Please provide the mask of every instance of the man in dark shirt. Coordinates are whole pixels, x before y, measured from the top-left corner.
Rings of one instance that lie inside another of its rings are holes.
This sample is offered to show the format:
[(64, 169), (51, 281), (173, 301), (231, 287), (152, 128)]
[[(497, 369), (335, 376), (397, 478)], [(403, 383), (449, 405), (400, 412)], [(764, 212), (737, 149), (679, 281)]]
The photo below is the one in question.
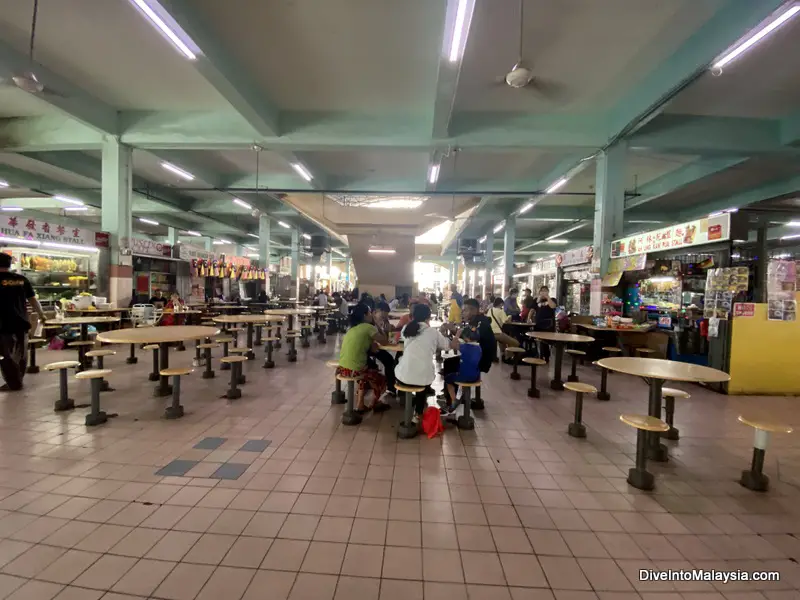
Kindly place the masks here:
[(31, 326), (28, 316), (26, 303), (30, 303), (43, 323), (45, 319), (44, 312), (29, 281), (22, 275), (10, 272), (12, 256), (0, 252), (0, 357), (0, 371), (5, 382), (0, 391), (16, 391), (21, 390), (27, 362), (27, 342), (28, 332)]
[(151, 304), (157, 308), (164, 308), (167, 302), (167, 299), (163, 297), (163, 293), (160, 289), (154, 290), (154, 296), (150, 298), (148, 303)]

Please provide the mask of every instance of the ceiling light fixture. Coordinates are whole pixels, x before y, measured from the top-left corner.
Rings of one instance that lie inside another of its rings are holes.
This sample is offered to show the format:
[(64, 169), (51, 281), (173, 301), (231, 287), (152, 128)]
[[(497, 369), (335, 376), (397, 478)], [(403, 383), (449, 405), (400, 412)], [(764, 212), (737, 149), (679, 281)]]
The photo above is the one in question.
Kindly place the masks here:
[(484, 236), (477, 241), (480, 243), (485, 243), (487, 239), (487, 236)]
[(260, 258), (260, 254), (256, 253), (249, 253), (248, 252), (247, 257), (252, 258)]
[(2, 206), (4, 207), (0, 207), (0, 211), (9, 212), (19, 212), (23, 211), (23, 207), (7, 206)]
[(388, 248), (370, 247), (368, 251), (369, 253), (380, 254), (395, 254), (396, 250), (392, 248)]
[(185, 233), (190, 236), (197, 237), (201, 237), (201, 233), (194, 231), (186, 231)]
[(551, 244), (568, 244), (569, 240), (561, 238), (557, 238), (553, 239), (548, 238), (546, 241)]
[(306, 168), (306, 167), (299, 163), (292, 163), (292, 167), (305, 181), (310, 182), (314, 178), (311, 174)]
[(244, 201), (238, 198), (235, 198), (231, 201), (235, 204), (249, 210), (252, 210), (253, 206)]
[(9, 187), (9, 183), (8, 182), (4, 180), (0, 180), (0, 188), (7, 188)]
[(278, 224), (282, 227), (288, 229), (292, 228), (291, 227), (290, 225), (282, 221), (278, 221)]
[(419, 199), (397, 198), (391, 198), (379, 201), (363, 205), (367, 208), (378, 209), (412, 209), (417, 208), (423, 204), (424, 200)]
[(247, 236), (257, 239), (260, 239), (259, 235), (251, 233), (247, 233)]
[(55, 195), (53, 198), (62, 202), (78, 206), (83, 206), (84, 202), (80, 200), (73, 198), (61, 195)]
[(233, 242), (225, 239), (220, 239), (220, 241), (224, 244), (233, 244)]
[(800, 234), (792, 234), (794, 235), (783, 236), (779, 239), (782, 240), (789, 240), (796, 239), (800, 238)]
[[(189, 37), (162, 7), (155, 2), (144, 0), (131, 0), (132, 4), (155, 26), (164, 37), (169, 42), (186, 58), (190, 60), (196, 60), (199, 51), (191, 41)], [(187, 41), (182, 40), (181, 37), (185, 38)], [(189, 48), (194, 45), (195, 49)]]
[(551, 194), (555, 192), (564, 186), (568, 181), (567, 177), (562, 177), (548, 187), (545, 191), (546, 194)]
[(449, 62), (454, 63), (458, 61), (462, 55), (466, 44), (467, 33), (469, 28), (469, 21), (467, 17), (468, 0), (458, 0), (452, 35), (450, 40), (449, 51), (447, 54)]
[(764, 23), (762, 27), (751, 33), (744, 39), (738, 42), (712, 64), (712, 69), (719, 70), (739, 57), (767, 36), (800, 12), (800, 5), (794, 5), (780, 14), (772, 16), (771, 20)]
[(40, 244), (44, 247), (60, 249), (67, 250), (75, 250), (85, 252), (95, 253), (99, 252), (99, 249), (71, 244), (66, 244), (51, 242), (43, 242)]
[(800, 221), (794, 221), (794, 220), (787, 223), (786, 222), (786, 226), (793, 227), (800, 227)]
[(143, 223), (151, 225), (156, 226), (160, 225), (160, 223), (156, 221), (145, 218), (144, 218), (139, 217), (138, 220)]
[(498, 233), (505, 227), (505, 222), (501, 222), (496, 225), (493, 230), (493, 233), (497, 234)]
[(214, 245), (221, 245), (226, 243), (220, 240), (215, 240), (211, 243)]
[(529, 202), (520, 209), (519, 213), (520, 215), (524, 214), (528, 211), (534, 206), (534, 202)]
[(433, 164), (429, 166), (428, 180), (429, 184), (435, 184), (438, 180), (439, 175), (440, 171), (440, 164)]
[(185, 180), (190, 181), (194, 180), (194, 176), (190, 173), (166, 161), (162, 161), (161, 164), (162, 168), (173, 173), (177, 175)]
[(85, 212), (89, 210), (89, 207), (83, 206), (68, 206), (64, 208), (64, 211), (73, 212)]
[(549, 241), (554, 239), (558, 239), (567, 234), (582, 228), (586, 225), (586, 223), (582, 223), (562, 231), (556, 234), (554, 234), (545, 238), (545, 241)]
[(302, 237), (307, 240), (311, 240), (311, 235), (307, 234), (309, 233), (304, 233), (303, 232)]

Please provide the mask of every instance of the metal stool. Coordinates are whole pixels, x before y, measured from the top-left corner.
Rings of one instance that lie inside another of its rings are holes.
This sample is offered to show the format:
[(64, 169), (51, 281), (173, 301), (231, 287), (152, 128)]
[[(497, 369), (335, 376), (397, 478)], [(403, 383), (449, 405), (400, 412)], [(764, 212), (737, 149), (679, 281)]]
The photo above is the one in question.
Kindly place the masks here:
[(47, 340), (40, 338), (31, 338), (28, 340), (29, 356), (28, 364), (26, 369), (26, 373), (31, 374), (39, 373), (40, 369), (36, 362), (36, 349), (44, 344)]
[(273, 344), (277, 342), (279, 338), (271, 336), (264, 338), (265, 346), (265, 360), (262, 368), (271, 369), (275, 367), (275, 363), (273, 359), (273, 352), (274, 348)]
[(413, 410), (414, 412), (413, 402), (414, 394), (425, 391), (425, 386), (410, 386), (397, 383), (396, 388), (398, 392), (403, 392), (404, 396), (404, 417), (398, 426), (397, 436), (402, 439), (409, 439), (417, 436), (418, 432), (418, 426), (413, 421)]
[(577, 362), (579, 357), (581, 358), (586, 356), (586, 352), (581, 350), (573, 349), (566, 349), (565, 352), (571, 355), (572, 359), (571, 368), (570, 374), (567, 379), (568, 382), (578, 382), (579, 380), (577, 373)]
[[(234, 338), (229, 336), (221, 336), (214, 338), (214, 341), (222, 344), (223, 350), (222, 358), (225, 358), (229, 356), (229, 344), (234, 342)], [(223, 361), (220, 367), (220, 370), (227, 370), (231, 369), (231, 363), (227, 363)]]
[(76, 368), (81, 364), (77, 361), (61, 361), (59, 362), (51, 363), (44, 366), (45, 371), (52, 371), (57, 370), (59, 373), (59, 399), (54, 404), (54, 411), (58, 412), (74, 409), (74, 401), (68, 397), (68, 383), (67, 370), (70, 368)]
[(521, 362), (531, 365), (531, 384), (526, 395), (531, 398), (540, 398), (540, 391), (536, 385), (537, 375), (537, 367), (540, 366), (546, 365), (546, 363), (543, 359), (530, 357), (524, 357)]
[[(335, 374), (335, 388), (331, 395), (331, 404), (341, 404), (346, 403), (346, 398), (344, 393), (341, 388), (341, 382), (339, 378)], [(337, 369), (339, 365), (338, 361), (332, 361), (326, 361), (326, 366), (335, 368), (333, 370)]]
[(96, 426), (107, 422), (108, 418), (107, 414), (100, 410), (100, 395), (102, 382), (105, 376), (111, 374), (113, 370), (107, 369), (97, 369), (93, 370), (85, 370), (80, 372), (75, 375), (75, 379), (82, 380), (89, 379), (91, 387), (91, 396), (90, 411), (85, 418), (85, 426)]
[(574, 382), (567, 382), (563, 385), (565, 389), (576, 392), (576, 397), (574, 411), (574, 421), (568, 425), (568, 434), (573, 437), (582, 438), (586, 438), (586, 429), (582, 422), (583, 395), (586, 393), (596, 393), (597, 391), (595, 387), (589, 384)]
[(514, 354), (513, 363), (513, 369), (510, 375), (510, 379), (515, 380), (521, 379), (521, 375), (518, 373), (519, 357), (520, 354), (524, 354), (526, 350), (520, 347), (507, 347), (505, 351), (506, 354)]
[[(230, 349), (230, 353), (234, 356), (239, 355), (244, 356), (249, 359), (249, 355), (252, 351), (250, 348), (238, 347)], [(238, 384), (242, 385), (246, 383), (246, 376), (242, 372), (242, 366), (240, 363), (239, 368), (239, 375)]]
[(792, 433), (792, 426), (756, 417), (738, 415), (738, 421), (755, 429), (755, 434), (753, 454), (751, 468), (742, 472), (740, 484), (748, 489), (755, 491), (767, 491), (769, 484), (769, 478), (763, 472), (765, 453), (771, 433)]
[(649, 432), (663, 432), (668, 430), (667, 424), (655, 417), (631, 414), (624, 414), (619, 417), (622, 422), (637, 429), (636, 461), (634, 468), (629, 469), (627, 482), (635, 488), (646, 491), (654, 489), (654, 476), (646, 469), (647, 461), (647, 441)]
[[(99, 370), (104, 370), (104, 357), (109, 356), (116, 355), (115, 351), (107, 349), (96, 349), (98, 350), (93, 350), (86, 353), (87, 358), (97, 358), (97, 365)], [(107, 381), (103, 379), (101, 382), (100, 392), (113, 391), (114, 389), (110, 387)]]
[(347, 387), (346, 408), (342, 416), (342, 424), (345, 425), (352, 426), (360, 424), (362, 420), (361, 415), (357, 414), (354, 409), (355, 391), (355, 383), (361, 379), (361, 377), (346, 377), (338, 374), (336, 377), (340, 382), (347, 382)]
[(246, 356), (240, 355), (235, 355), (221, 358), (221, 362), (224, 364), (229, 364), (231, 372), (230, 387), (227, 393), (222, 397), (232, 400), (241, 398), (241, 390), (237, 388), (241, 374), (241, 367), (244, 362), (248, 360)]
[(136, 364), (138, 363), (138, 359), (136, 356), (136, 344), (130, 344), (130, 350), (129, 355), (126, 359), (126, 363), (129, 364)]
[(662, 388), (662, 397), (665, 401), (664, 410), (665, 421), (670, 429), (661, 436), (669, 440), (679, 440), (679, 430), (674, 427), (674, 402), (676, 398), (688, 399), (691, 397), (689, 393), (682, 390), (671, 388)]
[(180, 403), (180, 386), (181, 376), (189, 375), (194, 370), (190, 368), (169, 368), (160, 371), (160, 375), (166, 377), (172, 377), (172, 402), (170, 406), (166, 407), (164, 415), (166, 419), (176, 419), (184, 416), (184, 411), (183, 407)]
[(148, 376), (148, 380), (153, 381), (159, 381), (160, 378), (159, 373), (159, 352), (160, 348), (158, 344), (148, 344), (143, 347), (143, 350), (153, 352), (153, 368), (151, 372)]
[(470, 415), (471, 401), (471, 392), (472, 388), (479, 388), (482, 382), (478, 381), (476, 382), (455, 382), (455, 385), (461, 387), (462, 391), (462, 402), (464, 406), (464, 411), (462, 415), (457, 418), (457, 428), (465, 430), (474, 430), (474, 418)]
[(219, 343), (210, 343), (198, 344), (198, 350), (203, 350), (204, 354), (205, 368), (202, 374), (202, 379), (210, 379), (215, 377), (215, 373), (212, 368), (212, 358), (211, 349), (219, 347)]

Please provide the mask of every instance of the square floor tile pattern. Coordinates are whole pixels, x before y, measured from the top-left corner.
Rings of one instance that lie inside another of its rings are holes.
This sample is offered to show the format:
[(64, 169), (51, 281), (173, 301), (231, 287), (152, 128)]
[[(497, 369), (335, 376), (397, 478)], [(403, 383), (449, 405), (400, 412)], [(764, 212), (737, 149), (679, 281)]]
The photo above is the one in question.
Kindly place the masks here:
[[(682, 440), (669, 442), (670, 462), (647, 466), (656, 475), (656, 490), (644, 494), (625, 483), (635, 452), (635, 434), (617, 420), (620, 413), (644, 411), (649, 391), (640, 380), (622, 375), (608, 377), (612, 402), (584, 401), (587, 439), (571, 439), (564, 430), (572, 418), (572, 400), (543, 384), (549, 375), (540, 372), (542, 397), (533, 402), (526, 397), (528, 370), (514, 383), (508, 365), (495, 365), (483, 381), (486, 410), (477, 412), (474, 432), (449, 427), (439, 438), (396, 439), (401, 406), (380, 415), (368, 414), (357, 428), (341, 426), (342, 407), (329, 404), (333, 378), (324, 361), (335, 358), (336, 339), (302, 351), (297, 364), (286, 364), (284, 352), (275, 352), (276, 369), (265, 372), (257, 361), (244, 364), (248, 380), (235, 404), (219, 400), (228, 382), (187, 377), (183, 389), (192, 406), (183, 419), (164, 421), (162, 404), (141, 401), (141, 382), (147, 378), (148, 364), (126, 365), (124, 353), (108, 359), (117, 393), (104, 398), (104, 409), (121, 415), (101, 428), (85, 428), (83, 411), (52, 414), (53, 380), (44, 374), (26, 376), (26, 389), (12, 398), (0, 395), (0, 544), (0, 598), (74, 600), (263, 598), (266, 591), (277, 600), (662, 600), (786, 600), (800, 597), (800, 437), (776, 436), (767, 452), (765, 469), (772, 479), (769, 492), (756, 495), (736, 483), (741, 471), (750, 465), (752, 432), (736, 421), (737, 414), (754, 405), (781, 420), (796, 421), (797, 398), (727, 397), (687, 384), (692, 398), (678, 404), (675, 417)], [(719, 584), (704, 582), (640, 582), (641, 568), (668, 569), (778, 570), (780, 582)], [(588, 365), (579, 367), (580, 380), (598, 386), (599, 372)], [(70, 394), (87, 399), (89, 386), (75, 381)], [(41, 360), (57, 361), (62, 355), (43, 349)], [(190, 353), (174, 353), (176, 366), (191, 359)]]

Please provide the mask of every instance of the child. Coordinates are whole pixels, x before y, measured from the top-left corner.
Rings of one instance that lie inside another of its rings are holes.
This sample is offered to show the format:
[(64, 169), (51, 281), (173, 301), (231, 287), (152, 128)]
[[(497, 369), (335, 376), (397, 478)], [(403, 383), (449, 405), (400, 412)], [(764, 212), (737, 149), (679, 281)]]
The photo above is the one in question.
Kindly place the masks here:
[(462, 331), (460, 337), (462, 341), (459, 346), (460, 360), (458, 372), (449, 374), (444, 377), (447, 388), (447, 396), (448, 402), (442, 412), (452, 413), (456, 406), (456, 382), (471, 383), (480, 381), (480, 370), (479, 366), (482, 354), (481, 348), (478, 342), (479, 338), (477, 328), (467, 326)]
[[(396, 384), (426, 387), (431, 385), (435, 379), (434, 356), (437, 350), (458, 349), (458, 344), (457, 340), (450, 341), (440, 333), (438, 329), (430, 327), (431, 310), (428, 305), (418, 303), (413, 306), (411, 321), (403, 328), (401, 335), (404, 341), (404, 351), (398, 362), (395, 372)], [(417, 423), (427, 404), (427, 395), (424, 391), (416, 394), (414, 399), (415, 411), (413, 422)]]

